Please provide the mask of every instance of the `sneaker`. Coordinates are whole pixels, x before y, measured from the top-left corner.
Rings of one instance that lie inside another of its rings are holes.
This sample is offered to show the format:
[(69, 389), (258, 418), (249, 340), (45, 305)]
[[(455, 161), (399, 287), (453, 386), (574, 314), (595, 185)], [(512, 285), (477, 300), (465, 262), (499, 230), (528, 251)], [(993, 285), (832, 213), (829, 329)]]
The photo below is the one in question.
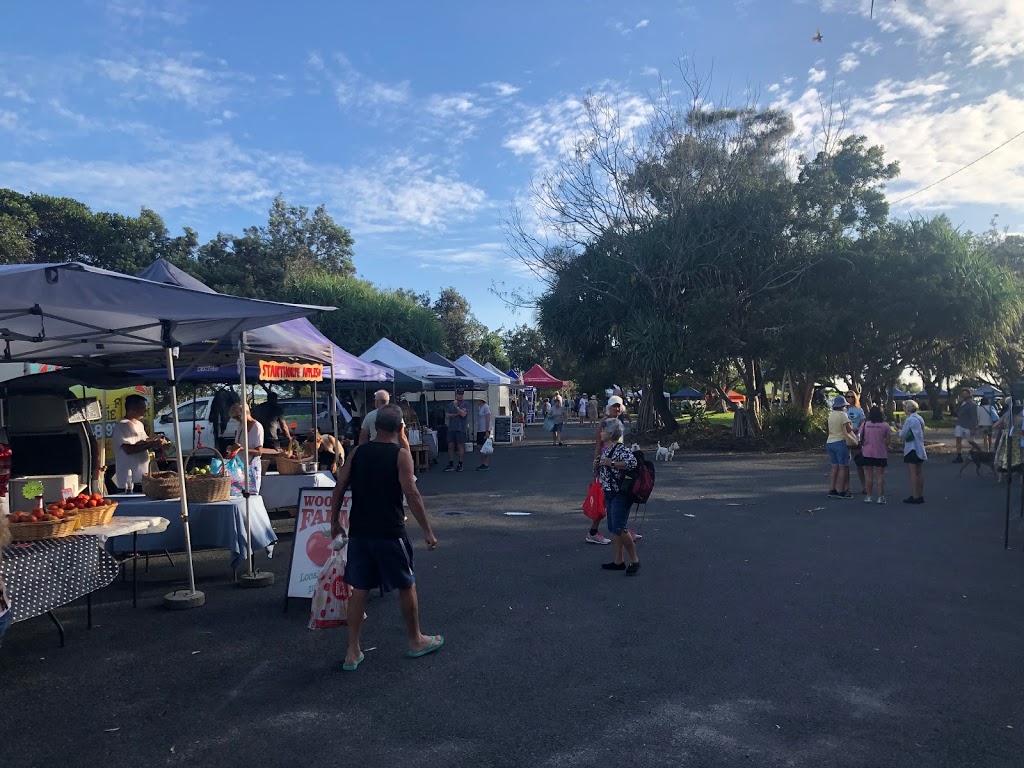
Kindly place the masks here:
[(830, 497), (838, 497), (840, 496), (839, 492), (835, 489), (832, 489), (826, 494)]
[(640, 562), (633, 562), (628, 565), (625, 570), (627, 576), (631, 576), (636, 575), (639, 570), (641, 565)]
[(460, 462), (457, 466), (456, 470), (454, 471), (459, 472), (463, 472), (463, 464)]
[(904, 499), (902, 503), (909, 504), (913, 504), (917, 503), (915, 497), (911, 496)]
[(957, 454), (957, 456), (953, 459), (952, 463), (963, 463), (963, 459), (962, 454)]
[(885, 496), (879, 496), (876, 503), (880, 505), (888, 504)]
[(838, 494), (838, 497), (845, 500), (848, 500), (853, 498), (853, 494), (849, 491), (844, 492), (846, 493), (842, 493)]
[(871, 496), (865, 496), (864, 501), (864, 502), (869, 504), (873, 503), (873, 500)]
[(490, 466), (481, 464), (481, 465), (477, 467), (477, 471), (489, 471), (489, 467)]
[(627, 571), (627, 567), (625, 563), (619, 563), (612, 562), (608, 563), (601, 564), (601, 568), (605, 570), (611, 570), (615, 571), (620, 570)]
[(450, 472), (455, 471), (453, 463), (448, 463), (448, 465), (444, 468), (443, 472)]
[(610, 539), (605, 537), (602, 534), (598, 533), (593, 535), (589, 534), (586, 537), (586, 542), (591, 543), (602, 545), (607, 545), (612, 543)]
[(916, 497), (913, 501), (912, 503), (917, 504), (924, 504), (925, 502), (924, 498), (922, 497)]
[(639, 542), (643, 540), (643, 535), (635, 532), (630, 529), (626, 529), (634, 542)]

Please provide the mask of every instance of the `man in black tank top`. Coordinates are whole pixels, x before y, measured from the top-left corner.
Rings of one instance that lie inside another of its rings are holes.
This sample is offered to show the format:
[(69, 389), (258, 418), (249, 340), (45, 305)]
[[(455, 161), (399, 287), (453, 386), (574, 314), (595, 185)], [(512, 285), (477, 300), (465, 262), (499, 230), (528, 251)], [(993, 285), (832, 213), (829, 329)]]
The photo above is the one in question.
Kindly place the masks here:
[(344, 666), (344, 670), (355, 670), (364, 657), (360, 649), (360, 632), (369, 591), (378, 587), (386, 591), (399, 589), (402, 613), (408, 630), (409, 657), (423, 656), (440, 648), (444, 641), (443, 636), (426, 636), (420, 631), (412, 546), (406, 533), (402, 498), (404, 493), (410, 510), (422, 529), (428, 550), (434, 550), (437, 542), (426, 516), (424, 504), (416, 486), (411, 453), (398, 445), (402, 424), (402, 410), (393, 404), (378, 409), (376, 420), (376, 439), (353, 449), (341, 470), (332, 500), (332, 537), (341, 532), (338, 516), (345, 490), (352, 490), (352, 502), (349, 517), (349, 536), (345, 582), (352, 587), (348, 610), (349, 643)]

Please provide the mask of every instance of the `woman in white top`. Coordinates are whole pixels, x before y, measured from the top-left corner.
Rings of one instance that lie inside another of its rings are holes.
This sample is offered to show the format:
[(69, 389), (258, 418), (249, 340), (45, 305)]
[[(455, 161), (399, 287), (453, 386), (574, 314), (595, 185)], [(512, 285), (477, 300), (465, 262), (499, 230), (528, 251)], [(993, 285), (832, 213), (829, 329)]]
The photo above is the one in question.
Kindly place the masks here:
[(904, 461), (908, 468), (911, 487), (911, 495), (902, 501), (909, 504), (924, 504), (923, 491), (924, 486), (923, 463), (928, 459), (924, 443), (924, 421), (918, 412), (919, 406), (914, 400), (907, 400), (904, 405), (904, 410), (910, 415), (904, 420), (900, 433), (904, 442)]
[(247, 431), (248, 453), (243, 459), (249, 468), (250, 492), (259, 494), (261, 486), (261, 461), (260, 457), (262, 453), (274, 453), (275, 451), (263, 448), (265, 431), (263, 425), (254, 418), (246, 405), (239, 403), (232, 407), (231, 416), (239, 422), (240, 426), (236, 432), (235, 441), (240, 447), (244, 445), (242, 437), (243, 420)]

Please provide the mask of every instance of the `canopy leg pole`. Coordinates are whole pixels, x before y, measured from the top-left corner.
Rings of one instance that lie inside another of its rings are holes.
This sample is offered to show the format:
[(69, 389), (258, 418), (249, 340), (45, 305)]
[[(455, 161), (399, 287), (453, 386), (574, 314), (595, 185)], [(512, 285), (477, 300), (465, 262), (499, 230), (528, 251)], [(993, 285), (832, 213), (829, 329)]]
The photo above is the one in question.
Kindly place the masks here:
[(171, 392), (171, 410), (174, 428), (174, 442), (180, 493), (180, 516), (184, 528), (189, 584), (188, 592), (176, 591), (164, 596), (164, 606), (171, 609), (183, 609), (199, 607), (205, 604), (205, 594), (196, 590), (191, 545), (187, 496), (186, 492), (185, 467), (180, 435), (177, 394), (172, 349), (166, 347), (166, 360)]
[(338, 431), (338, 401), (335, 369), (336, 371), (336, 365), (334, 353), (334, 346), (332, 343), (331, 352), (331, 377), (330, 381), (331, 389), (331, 400), (330, 409), (335, 450), (335, 460), (330, 472), (334, 473), (338, 467), (339, 451), (341, 443)]
[[(243, 494), (245, 506), (247, 558), (247, 572), (241, 576), (238, 583), (243, 587), (266, 587), (274, 584), (274, 574), (269, 571), (257, 571), (254, 567), (254, 561), (255, 557), (252, 545), (250, 497), (254, 490), (250, 485), (250, 477), (251, 459), (249, 453), (248, 425), (247, 423), (248, 405), (243, 399), (243, 422), (240, 426), (240, 432), (242, 436), (242, 454), (245, 461)], [(240, 376), (241, 387), (244, 394), (246, 387), (246, 365), (244, 347), (244, 332), (239, 341), (239, 350), (238, 365)], [(253, 384), (253, 394), (256, 392)]]

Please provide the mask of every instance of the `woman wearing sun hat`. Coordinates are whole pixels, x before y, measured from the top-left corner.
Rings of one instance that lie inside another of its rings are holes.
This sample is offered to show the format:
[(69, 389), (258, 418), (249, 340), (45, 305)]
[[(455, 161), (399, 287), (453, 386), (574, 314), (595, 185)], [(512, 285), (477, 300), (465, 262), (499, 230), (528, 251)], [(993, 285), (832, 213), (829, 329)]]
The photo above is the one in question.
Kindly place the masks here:
[(826, 450), (830, 465), (829, 489), (828, 493), (829, 497), (848, 499), (852, 498), (849, 488), (850, 473), (849, 468), (851, 454), (846, 435), (854, 435), (850, 418), (846, 412), (848, 405), (846, 398), (838, 394), (832, 401), (832, 410), (828, 418), (828, 436), (826, 444)]

